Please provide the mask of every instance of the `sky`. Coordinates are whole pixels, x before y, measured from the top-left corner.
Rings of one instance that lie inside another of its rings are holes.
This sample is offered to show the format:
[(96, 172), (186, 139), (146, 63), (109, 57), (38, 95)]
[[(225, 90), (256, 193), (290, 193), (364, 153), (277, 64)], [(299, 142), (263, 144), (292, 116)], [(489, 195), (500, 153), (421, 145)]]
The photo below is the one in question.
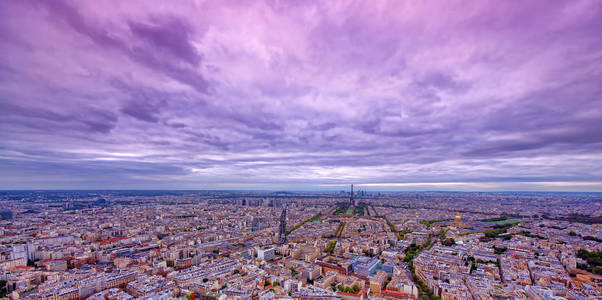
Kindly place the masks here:
[(339, 190), (353, 183), (367, 190), (487, 190), (602, 191), (602, 2), (594, 0), (548, 1), (333, 1), (0, 1), (0, 189), (224, 189)]

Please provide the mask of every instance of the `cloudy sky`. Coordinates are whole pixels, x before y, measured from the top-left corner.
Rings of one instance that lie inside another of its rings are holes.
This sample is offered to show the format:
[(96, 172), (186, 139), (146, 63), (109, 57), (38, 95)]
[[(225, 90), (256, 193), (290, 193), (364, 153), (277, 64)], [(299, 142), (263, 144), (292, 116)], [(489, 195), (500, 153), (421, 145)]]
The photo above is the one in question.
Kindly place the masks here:
[(602, 2), (598, 1), (325, 1), (62, 1), (0, 1), (0, 189), (172, 188), (177, 189), (336, 189), (352, 183), (374, 190), (539, 190), (602, 191)]

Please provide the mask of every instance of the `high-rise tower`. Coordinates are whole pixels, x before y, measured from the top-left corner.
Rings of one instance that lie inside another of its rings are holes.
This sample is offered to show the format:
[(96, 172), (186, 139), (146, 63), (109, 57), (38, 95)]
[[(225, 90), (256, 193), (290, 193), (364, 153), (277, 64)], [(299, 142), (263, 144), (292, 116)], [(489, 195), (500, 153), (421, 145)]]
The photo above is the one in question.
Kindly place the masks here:
[(284, 244), (287, 242), (286, 235), (286, 207), (284, 207), (281, 214), (280, 218), (279, 233), (279, 242), (280, 244)]

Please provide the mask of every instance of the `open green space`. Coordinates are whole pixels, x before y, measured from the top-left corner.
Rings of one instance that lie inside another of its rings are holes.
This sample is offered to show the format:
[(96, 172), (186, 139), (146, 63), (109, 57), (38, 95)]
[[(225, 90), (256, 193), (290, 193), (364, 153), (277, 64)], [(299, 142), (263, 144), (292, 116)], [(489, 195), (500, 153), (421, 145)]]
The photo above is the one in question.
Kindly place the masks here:
[(579, 249), (576, 256), (586, 261), (588, 263), (584, 264), (578, 263), (577, 266), (580, 269), (585, 270), (594, 274), (598, 275), (602, 275), (602, 253), (594, 251), (591, 252), (584, 249)]
[(285, 233), (288, 235), (302, 226), (307, 223), (310, 222), (316, 221), (321, 217), (322, 213), (320, 212), (312, 217), (296, 225)]
[(341, 222), (337, 228), (334, 235), (336, 237), (341, 237), (343, 231), (346, 224), (345, 222)]
[(494, 221), (489, 221), (489, 223), (500, 224), (514, 224), (522, 222), (522, 220), (513, 218), (511, 219), (500, 220)]
[(338, 215), (342, 214), (347, 213), (348, 207), (348, 203), (342, 202), (343, 203), (338, 203), (336, 204), (336, 208), (333, 213), (333, 215)]
[(420, 223), (426, 225), (428, 229), (433, 223), (435, 223), (449, 221), (453, 220), (451, 219), (435, 219), (433, 220), (424, 220), (420, 221)]
[(324, 251), (324, 252), (331, 253), (331, 255), (334, 251), (337, 241), (335, 240), (331, 240), (328, 244)]

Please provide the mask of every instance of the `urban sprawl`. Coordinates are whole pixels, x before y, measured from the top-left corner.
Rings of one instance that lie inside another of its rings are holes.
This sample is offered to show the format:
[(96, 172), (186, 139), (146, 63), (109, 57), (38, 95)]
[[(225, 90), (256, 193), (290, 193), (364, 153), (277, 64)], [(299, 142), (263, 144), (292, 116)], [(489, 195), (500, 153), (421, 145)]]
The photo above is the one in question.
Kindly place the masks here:
[(594, 193), (473, 193), (439, 192), (403, 193), (369, 192), (351, 187), (344, 191), (331, 192), (131, 191), (0, 191), (0, 269), (0, 298), (57, 300), (75, 299), (387, 299), (602, 299), (602, 195)]

